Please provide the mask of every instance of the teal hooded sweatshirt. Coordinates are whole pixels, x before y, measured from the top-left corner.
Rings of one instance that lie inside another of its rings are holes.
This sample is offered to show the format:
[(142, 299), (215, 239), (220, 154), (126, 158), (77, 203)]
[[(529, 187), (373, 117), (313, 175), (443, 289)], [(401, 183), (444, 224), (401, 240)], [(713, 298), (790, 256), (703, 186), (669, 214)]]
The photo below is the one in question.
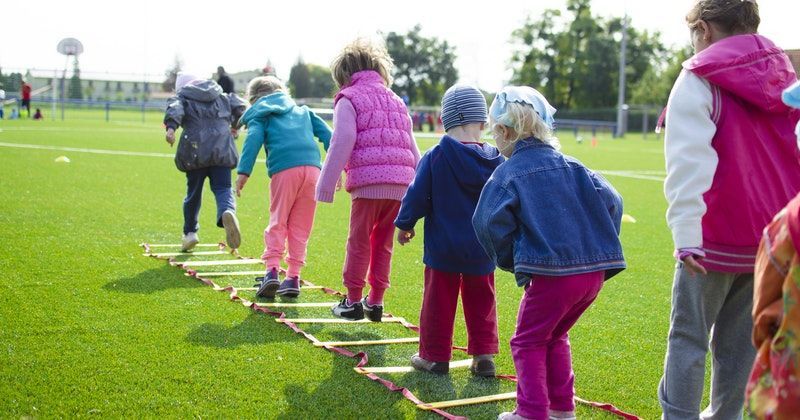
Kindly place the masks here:
[(242, 124), (247, 126), (247, 135), (237, 170), (239, 174), (250, 175), (263, 145), (267, 154), (267, 171), (270, 178), (281, 171), (300, 166), (315, 166), (321, 169), (321, 155), (314, 137), (318, 138), (327, 152), (332, 132), (323, 120), (305, 106), (298, 106), (289, 95), (283, 92), (277, 92), (258, 99), (256, 103), (245, 112), (241, 119)]

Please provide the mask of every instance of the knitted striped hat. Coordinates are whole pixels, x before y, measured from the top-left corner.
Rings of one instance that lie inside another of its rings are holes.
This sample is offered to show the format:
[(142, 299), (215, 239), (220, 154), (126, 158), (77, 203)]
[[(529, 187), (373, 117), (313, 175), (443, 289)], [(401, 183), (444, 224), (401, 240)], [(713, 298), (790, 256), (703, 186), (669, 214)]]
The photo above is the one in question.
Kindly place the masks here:
[(441, 118), (445, 130), (455, 127), (472, 123), (487, 123), (487, 106), (485, 98), (481, 92), (475, 87), (467, 85), (454, 85), (446, 91), (442, 100), (442, 105)]

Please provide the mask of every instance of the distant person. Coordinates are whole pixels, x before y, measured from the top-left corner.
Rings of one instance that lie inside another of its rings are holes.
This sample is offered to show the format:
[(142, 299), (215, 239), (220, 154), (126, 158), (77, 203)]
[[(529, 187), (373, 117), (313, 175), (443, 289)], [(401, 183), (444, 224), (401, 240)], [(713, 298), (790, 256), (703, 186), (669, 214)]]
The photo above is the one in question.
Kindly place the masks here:
[[(753, 326), (752, 316), (756, 254), (765, 227), (779, 210), (800, 191), (800, 153), (796, 146), (794, 128), (800, 115), (781, 102), (781, 92), (798, 79), (786, 54), (770, 40), (756, 33), (761, 22), (756, 1), (724, 0), (702, 0), (696, 1), (686, 17), (695, 54), (683, 64), (683, 70), (672, 88), (667, 109), (665, 139), (667, 221), (672, 233), (677, 264), (672, 289), (672, 305), (666, 357), (658, 395), (665, 419), (711, 418), (742, 419), (749, 365), (753, 364), (755, 353), (750, 337)], [(705, 384), (705, 366), (709, 346), (713, 354), (709, 406), (701, 413)]]
[(182, 251), (187, 252), (200, 242), (197, 233), (199, 229), (198, 217), (202, 201), (203, 186), (206, 178), (210, 181), (211, 189), (215, 196), (217, 207), (217, 226), (225, 229), (227, 245), (236, 250), (240, 245), (241, 239), (238, 221), (235, 211), (235, 200), (231, 186), (231, 170), (238, 164), (238, 155), (231, 126), (236, 123), (245, 109), (245, 103), (234, 94), (224, 94), (220, 86), (212, 80), (205, 80), (184, 72), (179, 72), (176, 79), (176, 95), (168, 100), (164, 122), (166, 129), (166, 141), (172, 146), (175, 141), (175, 131), (180, 125), (183, 129), (175, 157), (175, 164), (179, 170), (186, 173), (187, 183), (187, 194), (183, 204), (184, 219)]
[(415, 369), (440, 374), (447, 374), (452, 354), (454, 323), (460, 294), (468, 336), (468, 354), (473, 357), (471, 370), (474, 375), (490, 377), (495, 376), (494, 356), (499, 351), (498, 339), (494, 272), (496, 267), (478, 241), (471, 220), (483, 187), (496, 168), (504, 161), (496, 147), (480, 142), (487, 120), (487, 107), (485, 98), (478, 89), (467, 85), (456, 85), (446, 91), (442, 100), (442, 110), (446, 133), (420, 160), (414, 180), (402, 201), (399, 213), (394, 223), (398, 229), (397, 240), (403, 246), (416, 236), (414, 228), (419, 219), (424, 218), (424, 283), (420, 322), (419, 352), (412, 357), (411, 364)]
[[(252, 79), (247, 88), (247, 97), (252, 106), (241, 117), (242, 124), (247, 126), (247, 136), (243, 146), (236, 184), (236, 191), (238, 196), (247, 182), (262, 148), (266, 151), (270, 193), (269, 223), (264, 232), (264, 251), (262, 257), (266, 265), (266, 273), (256, 293), (260, 297), (272, 298), (276, 295), (293, 298), (300, 295), (300, 272), (306, 263), (307, 246), (314, 220), (316, 205), (314, 195), (321, 168), (321, 155), (315, 137), (322, 143), (325, 150), (330, 146), (331, 130), (323, 120), (305, 106), (298, 106), (290, 96), (285, 85), (276, 76), (263, 76)], [(278, 275), (288, 242), (288, 249), (286, 278), (280, 283)]]
[(34, 115), (33, 118), (35, 120), (41, 120), (43, 119), (43, 115), (41, 109), (37, 107)]
[(2, 85), (0, 82), (0, 119), (4, 119), (4, 110), (6, 95), (5, 91), (2, 89)]
[(503, 413), (497, 419), (575, 419), (574, 376), (568, 332), (596, 299), (606, 280), (624, 270), (626, 266), (619, 237), (623, 207), (621, 197), (610, 183), (575, 159), (559, 152), (560, 144), (553, 134), (555, 110), (539, 92), (528, 86), (506, 86), (497, 94), (490, 108), (490, 128), (499, 150), (508, 160), (494, 172), (482, 191), (472, 222), (478, 239), (492, 260), (500, 269), (513, 273), (517, 286), (524, 288), (518, 312), (516, 329), (510, 345), (517, 376), (516, 411)]
[(434, 113), (430, 112), (426, 114), (426, 119), (429, 129), (430, 132), (435, 132), (435, 124)]
[(25, 107), (27, 110), (27, 115), (29, 119), (31, 116), (31, 105), (30, 107), (32, 89), (31, 85), (24, 80), (23, 79), (21, 87), (21, 107)]
[[(346, 46), (333, 62), (330, 69), (339, 89), (334, 101), (334, 130), (330, 149), (325, 160), (316, 192), (317, 201), (332, 202), (341, 173), (346, 170), (345, 188), (351, 194), (350, 221), (342, 278), (348, 295), (331, 310), (335, 316), (354, 320), (363, 319), (366, 315), (371, 321), (381, 322), (384, 292), (389, 288), (395, 219), (400, 207), (400, 203), (415, 175), (415, 169), (419, 160), (419, 151), (412, 134), (411, 119), (401, 98), (390, 89), (393, 64), (385, 46), (359, 39)], [(370, 286), (369, 294), (363, 298), (363, 290), (367, 282)], [(370, 118), (370, 115), (383, 115), (383, 118)]]
[(234, 83), (225, 70), (222, 66), (218, 66), (217, 73), (218, 77), (217, 82), (222, 89), (224, 93), (229, 94), (234, 92)]
[[(758, 352), (746, 390), (746, 408), (748, 417), (758, 418), (791, 419), (800, 414), (800, 298), (800, 283), (795, 279), (800, 270), (800, 193), (784, 209), (779, 212), (764, 231), (755, 265), (755, 279), (753, 309), (754, 324), (752, 338)], [(783, 94), (785, 104), (800, 109), (800, 81)], [(800, 122), (796, 130), (797, 140), (800, 147)]]

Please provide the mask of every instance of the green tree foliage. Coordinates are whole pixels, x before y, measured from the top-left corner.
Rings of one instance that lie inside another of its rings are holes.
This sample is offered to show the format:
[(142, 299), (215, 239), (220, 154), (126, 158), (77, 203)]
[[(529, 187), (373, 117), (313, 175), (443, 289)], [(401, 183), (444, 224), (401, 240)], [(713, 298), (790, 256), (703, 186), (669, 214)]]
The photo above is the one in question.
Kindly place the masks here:
[[(558, 108), (595, 108), (615, 106), (617, 98), (619, 52), (623, 26), (621, 18), (604, 18), (591, 14), (591, 0), (567, 0), (566, 10), (548, 9), (536, 21), (529, 16), (521, 28), (512, 31), (513, 54), (511, 62), (514, 73), (512, 82), (532, 86), (540, 90)], [(629, 26), (627, 33), (628, 41), (626, 74), (629, 86), (635, 86), (652, 66), (662, 60), (667, 52), (660, 40), (660, 34), (641, 31)]]
[(67, 97), (70, 99), (83, 99), (83, 95), (82, 82), (81, 84), (79, 65), (77, 56), (75, 56), (73, 66), (73, 73), (69, 81), (68, 88)]
[(399, 96), (408, 95), (411, 103), (431, 105), (438, 104), (445, 90), (458, 80), (458, 73), (455, 67), (456, 56), (454, 47), (446, 41), (433, 37), (424, 37), (421, 33), (422, 29), (420, 25), (416, 25), (405, 34), (390, 32), (385, 35), (386, 46), (395, 64), (393, 89)]
[(297, 98), (306, 98), (310, 97), (311, 85), (310, 75), (308, 66), (303, 62), (302, 58), (298, 58), (297, 63), (290, 69), (289, 84), (289, 88), (293, 96)]
[(182, 70), (183, 63), (179, 56), (176, 55), (173, 63), (171, 67), (166, 70), (165, 74), (166, 78), (162, 83), (162, 90), (165, 92), (170, 92), (174, 90), (178, 72)]
[(630, 103), (641, 105), (658, 105), (662, 106), (666, 105), (667, 101), (673, 85), (682, 69), (682, 63), (693, 55), (693, 50), (691, 46), (687, 46), (673, 53), (666, 66), (652, 66), (643, 76), (639, 83), (632, 88)]
[(330, 70), (328, 67), (314, 64), (308, 64), (309, 75), (310, 79), (310, 96), (314, 98), (325, 98), (333, 95), (335, 88), (335, 84), (332, 78)]

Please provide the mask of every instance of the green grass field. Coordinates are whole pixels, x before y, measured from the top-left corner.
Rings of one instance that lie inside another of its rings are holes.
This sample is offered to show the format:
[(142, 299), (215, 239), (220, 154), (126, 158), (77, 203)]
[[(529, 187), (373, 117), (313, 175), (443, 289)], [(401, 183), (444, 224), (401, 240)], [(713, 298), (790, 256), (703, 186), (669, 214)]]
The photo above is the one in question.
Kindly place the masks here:
[[(137, 417), (398, 418), (431, 417), (400, 396), (352, 371), (356, 361), (313, 347), (307, 340), (262, 314), (257, 314), (159, 260), (143, 257), (139, 242), (176, 243), (180, 240), (185, 179), (175, 168), (159, 122), (48, 121), (0, 121), (0, 186), (7, 199), (0, 201), (0, 339), (0, 417)], [(617, 142), (604, 137), (596, 148), (563, 134), (564, 151), (597, 170), (626, 172), (607, 176), (625, 198), (625, 211), (638, 221), (624, 224), (622, 237), (629, 268), (607, 284), (598, 299), (571, 333), (577, 394), (584, 399), (607, 402), (647, 419), (660, 416), (656, 393), (665, 349), (673, 264), (670, 238), (664, 219), (662, 143), (635, 136)], [(334, 204), (319, 204), (304, 277), (317, 284), (343, 290), (340, 276), (347, 230), (349, 195), (340, 191)], [(384, 375), (429, 402), (507, 392), (515, 388), (508, 381), (472, 378), (466, 370), (454, 370), (448, 378), (416, 373)], [(392, 287), (386, 297), (388, 311), (418, 324), (422, 287), (422, 234), (411, 245), (394, 248)], [(260, 257), (268, 206), (268, 180), (260, 163), (237, 205), (243, 233), (242, 255)], [(514, 374), (508, 341), (512, 335), (521, 291), (507, 273), (497, 277), (501, 354), (497, 357), (499, 374)], [(307, 330), (322, 340), (387, 338), (413, 336), (398, 325), (309, 326)], [(371, 366), (406, 366), (416, 344), (361, 348), (369, 353)], [(215, 227), (213, 195), (206, 189), (199, 233), (203, 243), (224, 240), (223, 231)], [(511, 401), (447, 410), (470, 418), (492, 418), (515, 405)], [(11, 144), (150, 153), (145, 156), (15, 147)], [(290, 316), (327, 317), (327, 308), (288, 310)], [(579, 408), (579, 418), (606, 418), (610, 416), (594, 409)], [(455, 344), (466, 345), (464, 319), (457, 321)], [(220, 278), (218, 285), (250, 286), (250, 279)], [(330, 301), (321, 292), (305, 291), (301, 301)], [(70, 157), (71, 164), (53, 163), (60, 154)], [(428, 140), (419, 142), (423, 151), (434, 143)]]

